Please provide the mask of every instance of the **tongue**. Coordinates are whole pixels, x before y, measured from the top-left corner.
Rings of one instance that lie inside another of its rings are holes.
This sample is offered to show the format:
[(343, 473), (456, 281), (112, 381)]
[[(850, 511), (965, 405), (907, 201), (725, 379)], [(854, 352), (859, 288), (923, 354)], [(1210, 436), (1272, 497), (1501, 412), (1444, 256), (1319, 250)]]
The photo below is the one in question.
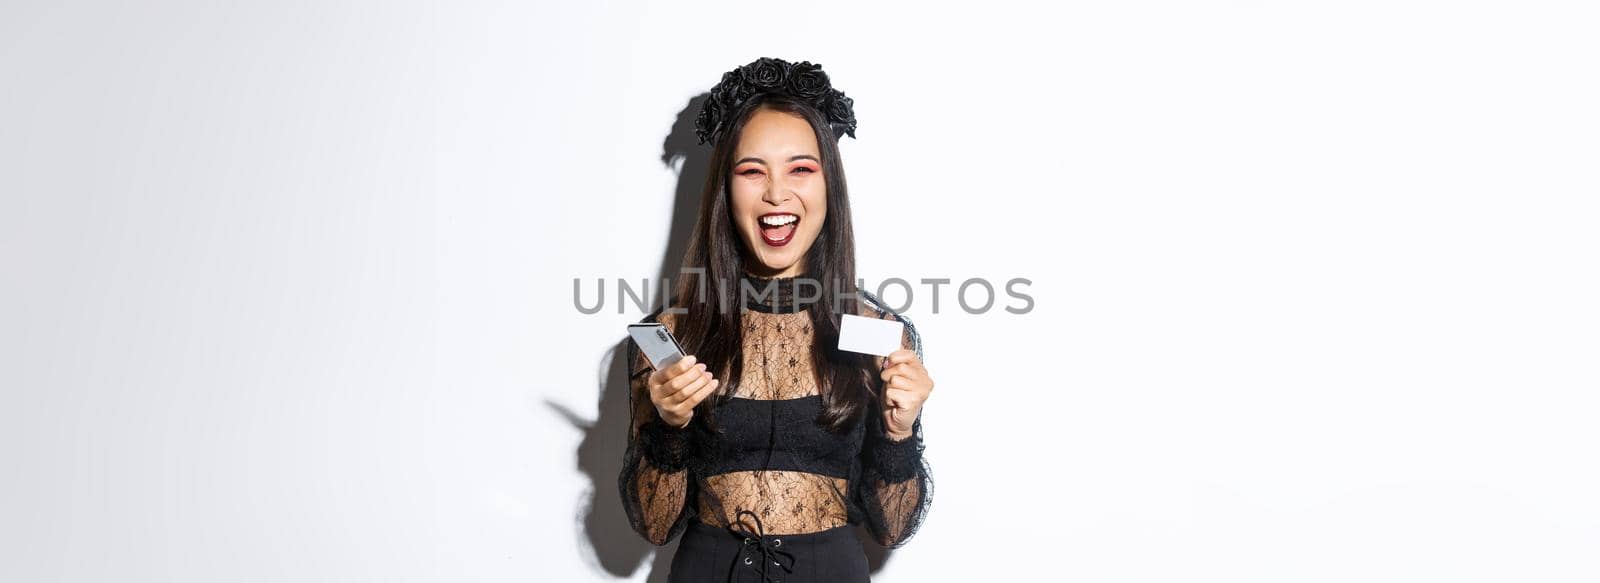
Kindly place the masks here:
[(785, 225), (777, 227), (763, 227), (762, 232), (764, 237), (768, 240), (773, 242), (784, 240), (792, 234), (795, 228), (795, 223), (790, 223)]

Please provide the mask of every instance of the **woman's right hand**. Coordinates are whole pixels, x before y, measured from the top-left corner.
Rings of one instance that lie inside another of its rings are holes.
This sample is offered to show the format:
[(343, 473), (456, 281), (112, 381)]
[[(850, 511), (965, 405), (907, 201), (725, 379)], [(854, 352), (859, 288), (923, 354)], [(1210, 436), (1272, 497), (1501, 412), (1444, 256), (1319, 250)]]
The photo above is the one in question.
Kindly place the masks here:
[(646, 381), (651, 400), (663, 421), (673, 428), (685, 428), (693, 415), (695, 406), (715, 391), (720, 381), (714, 378), (704, 364), (697, 363), (695, 357), (691, 355), (681, 359), (664, 369), (653, 371)]

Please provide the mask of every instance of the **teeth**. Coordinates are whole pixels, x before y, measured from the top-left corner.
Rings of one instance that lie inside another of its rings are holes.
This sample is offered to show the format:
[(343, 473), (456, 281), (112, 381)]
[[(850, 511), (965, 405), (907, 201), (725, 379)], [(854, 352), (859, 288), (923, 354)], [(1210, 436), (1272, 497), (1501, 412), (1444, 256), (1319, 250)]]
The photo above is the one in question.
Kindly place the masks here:
[(762, 224), (770, 226), (782, 226), (797, 221), (798, 217), (794, 215), (770, 215), (761, 217)]

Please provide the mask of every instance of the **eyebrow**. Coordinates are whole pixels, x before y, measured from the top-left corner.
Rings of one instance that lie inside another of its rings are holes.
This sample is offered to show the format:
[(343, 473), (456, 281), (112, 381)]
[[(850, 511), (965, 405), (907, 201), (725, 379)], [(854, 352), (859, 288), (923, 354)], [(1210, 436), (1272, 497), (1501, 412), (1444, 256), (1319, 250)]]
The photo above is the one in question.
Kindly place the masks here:
[[(820, 164), (820, 160), (816, 157), (808, 154), (801, 154), (790, 157), (788, 161), (791, 162), (803, 159), (808, 159)], [(750, 156), (741, 159), (735, 162), (735, 165), (741, 164), (747, 162), (755, 162), (765, 164), (765, 160), (758, 157)]]

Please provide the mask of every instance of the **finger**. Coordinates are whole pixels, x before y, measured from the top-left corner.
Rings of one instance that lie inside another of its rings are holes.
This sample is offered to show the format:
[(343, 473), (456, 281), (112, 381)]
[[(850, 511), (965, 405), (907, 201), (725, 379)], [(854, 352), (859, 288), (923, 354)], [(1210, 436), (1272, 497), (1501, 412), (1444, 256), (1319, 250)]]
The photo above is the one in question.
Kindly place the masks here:
[(903, 391), (914, 394), (919, 393), (918, 386), (913, 380), (902, 377), (895, 377), (886, 384), (885, 390), (892, 390)]
[(900, 410), (907, 410), (919, 403), (923, 402), (914, 391), (902, 389), (890, 389), (885, 392), (892, 404), (889, 409)]
[(689, 397), (685, 402), (686, 405), (692, 407), (697, 405), (714, 392), (720, 384), (720, 380), (713, 379)]
[(689, 386), (670, 393), (664, 394), (660, 401), (662, 406), (671, 407), (676, 407), (684, 401), (696, 390), (702, 387), (704, 383), (695, 383)]
[[(678, 391), (677, 394), (680, 400), (686, 399), (705, 384), (714, 380), (714, 376), (707, 371), (699, 371), (699, 377)], [(693, 375), (696, 372), (692, 370), (689, 374)]]
[(898, 364), (886, 369), (880, 373), (880, 377), (885, 381), (889, 381), (893, 377), (898, 376), (905, 377), (917, 375), (916, 369), (907, 364)]
[(694, 355), (688, 355), (673, 364), (667, 368), (669, 372), (669, 378), (678, 376), (687, 371), (699, 363)]
[(910, 375), (912, 376), (897, 376), (885, 383), (885, 387), (906, 390), (910, 391), (920, 396), (924, 396), (932, 392), (933, 382), (925, 376)]
[(705, 368), (703, 364), (696, 365), (685, 372), (680, 374), (669, 381), (667, 385), (666, 389), (669, 394), (676, 392), (696, 381), (705, 373)]
[(668, 399), (682, 388), (696, 379), (700, 370), (696, 367), (691, 367), (688, 371), (682, 374), (667, 378), (655, 386), (651, 387), (653, 399), (660, 400)]
[(662, 385), (667, 383), (692, 367), (696, 365), (696, 360), (694, 356), (690, 355), (678, 360), (671, 365), (655, 371), (650, 375), (650, 385), (654, 387)]
[(917, 361), (918, 359), (915, 352), (909, 349), (902, 348), (890, 353), (886, 359), (893, 364), (898, 364)]
[(676, 404), (681, 403), (687, 400), (697, 391), (701, 389), (712, 381), (710, 374), (702, 374), (692, 382), (680, 389), (669, 395), (666, 399), (669, 404)]

